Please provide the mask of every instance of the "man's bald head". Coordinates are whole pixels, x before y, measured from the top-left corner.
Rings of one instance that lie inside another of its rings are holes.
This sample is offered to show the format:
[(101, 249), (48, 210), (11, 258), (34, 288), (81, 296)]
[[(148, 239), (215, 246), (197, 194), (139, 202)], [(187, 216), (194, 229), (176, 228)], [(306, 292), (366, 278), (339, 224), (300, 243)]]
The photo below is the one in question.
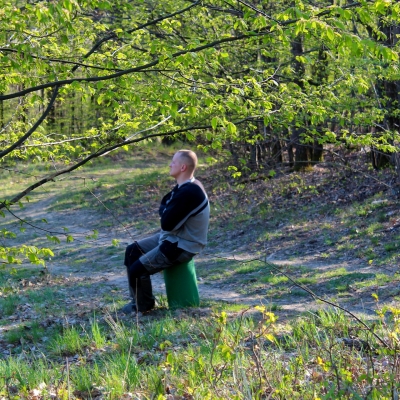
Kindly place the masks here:
[(198, 161), (196, 154), (192, 151), (190, 150), (186, 150), (182, 149), (184, 150), (179, 150), (177, 153), (182, 164), (184, 164), (187, 166), (187, 170), (191, 173), (196, 169)]

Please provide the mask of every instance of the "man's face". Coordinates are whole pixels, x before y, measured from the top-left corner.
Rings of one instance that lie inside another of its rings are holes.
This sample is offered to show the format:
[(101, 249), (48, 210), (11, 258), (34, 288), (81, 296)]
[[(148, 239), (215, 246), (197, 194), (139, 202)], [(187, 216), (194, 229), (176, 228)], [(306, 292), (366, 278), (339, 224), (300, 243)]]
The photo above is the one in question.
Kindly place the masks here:
[(181, 172), (182, 168), (182, 164), (179, 153), (176, 153), (173, 157), (173, 158), (169, 166), (170, 168), (170, 176), (177, 178)]

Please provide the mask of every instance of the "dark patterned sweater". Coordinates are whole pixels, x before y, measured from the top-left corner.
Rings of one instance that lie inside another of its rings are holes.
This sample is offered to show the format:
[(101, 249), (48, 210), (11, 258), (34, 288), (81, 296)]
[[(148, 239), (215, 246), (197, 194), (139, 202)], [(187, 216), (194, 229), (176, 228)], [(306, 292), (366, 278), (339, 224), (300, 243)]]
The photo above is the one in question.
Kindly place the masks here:
[(178, 241), (178, 247), (195, 254), (201, 251), (206, 246), (210, 211), (209, 202), (207, 196), (199, 186), (191, 182), (186, 182), (177, 186), (162, 199), (159, 211), (161, 222), (161, 232), (160, 241), (167, 240), (174, 243)]

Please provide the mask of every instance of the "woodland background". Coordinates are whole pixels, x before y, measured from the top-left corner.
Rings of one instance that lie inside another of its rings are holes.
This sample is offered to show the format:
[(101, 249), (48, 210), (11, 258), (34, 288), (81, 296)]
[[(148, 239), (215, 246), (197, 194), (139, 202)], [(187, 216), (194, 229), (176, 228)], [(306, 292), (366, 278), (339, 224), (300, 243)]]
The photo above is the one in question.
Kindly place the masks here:
[[(244, 398), (398, 398), (400, 368), (398, 295), (400, 160), (399, 146), (400, 96), (399, 48), (400, 2), (390, 0), (362, 1), (161, 1), (142, 0), (120, 1), (0, 1), (0, 266), (0, 307), (6, 338), (1, 337), (0, 381), (4, 387), (0, 395), (33, 398)], [(109, 313), (124, 299), (97, 287), (95, 279), (104, 272), (103, 258), (108, 255), (120, 263), (121, 231), (115, 237), (103, 233), (109, 226), (131, 217), (129, 229), (138, 236), (157, 227), (153, 209), (170, 184), (159, 179), (174, 150), (183, 147), (195, 149), (201, 157), (200, 179), (205, 183), (214, 212), (210, 233), (209, 255), (198, 261), (199, 276), (221, 294), (234, 288), (242, 294), (241, 305), (250, 308), (249, 295), (268, 297), (272, 303), (255, 311), (256, 318), (245, 319), (247, 310), (207, 303), (205, 308), (177, 315), (164, 314), (165, 308), (144, 324), (111, 319)], [(287, 311), (288, 304), (301, 303), (303, 309), (312, 306), (299, 295), (305, 291), (318, 301), (327, 300), (333, 306), (345, 298), (347, 311), (315, 314), (290, 326), (277, 326), (273, 311)], [(56, 261), (87, 268), (85, 280), (79, 268), (62, 283), (45, 268)], [(360, 304), (377, 304), (377, 320), (367, 324), (354, 315)], [(85, 295), (104, 297), (86, 305), (79, 285), (87, 282)], [(76, 312), (76, 296), (88, 307), (81, 313)], [(93, 315), (98, 304), (105, 317), (99, 322)], [(59, 311), (61, 299), (72, 308)], [(68, 229), (68, 224), (82, 223), (78, 230)], [(389, 301), (380, 307), (380, 298)]]

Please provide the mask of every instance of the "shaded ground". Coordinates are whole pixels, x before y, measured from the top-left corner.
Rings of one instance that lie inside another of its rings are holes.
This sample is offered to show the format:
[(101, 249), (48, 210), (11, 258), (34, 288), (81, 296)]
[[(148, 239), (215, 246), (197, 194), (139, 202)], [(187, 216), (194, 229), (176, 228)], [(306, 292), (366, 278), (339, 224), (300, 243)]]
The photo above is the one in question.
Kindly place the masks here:
[[(305, 285), (319, 296), (338, 303), (350, 310), (366, 316), (373, 316), (377, 305), (371, 294), (377, 293), (381, 303), (397, 305), (400, 293), (398, 270), (399, 262), (399, 239), (400, 215), (397, 198), (390, 192), (390, 176), (369, 171), (353, 172), (342, 169), (316, 167), (312, 172), (283, 175), (273, 180), (256, 179), (243, 185), (210, 167), (198, 176), (204, 183), (209, 194), (213, 217), (211, 223), (208, 247), (196, 260), (200, 294), (203, 306), (220, 301), (243, 305), (266, 304), (282, 319), (326, 305), (315, 300), (297, 285)], [(93, 189), (82, 188), (72, 176), (62, 190), (56, 185), (36, 194), (30, 203), (20, 210), (14, 210), (17, 216), (28, 222), (26, 231), (18, 235), (19, 242), (55, 248), (55, 256), (46, 262), (48, 273), (41, 278), (27, 278), (27, 288), (53, 287), (63, 294), (58, 300), (66, 308), (61, 316), (53, 315), (50, 319), (74, 319), (100, 310), (110, 312), (110, 302), (117, 308), (128, 299), (125, 271), (122, 260), (125, 246), (132, 241), (155, 232), (158, 224), (156, 214), (159, 198), (172, 183), (164, 179), (159, 185), (147, 182), (145, 174), (120, 190), (118, 177), (128, 175), (131, 167), (109, 168), (94, 176), (89, 172), (85, 178), (100, 181), (107, 176), (107, 184), (96, 183)], [(12, 323), (35, 317), (28, 303), (6, 318)], [(160, 273), (152, 278), (161, 308), (166, 305), (164, 284)], [(10, 230), (18, 230), (15, 219), (7, 218), (5, 226)], [(46, 234), (61, 241), (59, 244), (42, 242)], [(69, 201), (73, 192), (83, 192), (80, 198)], [(361, 169), (363, 164), (354, 160), (354, 167)], [(140, 221), (147, 218), (149, 222), (143, 226)], [(158, 176), (149, 171), (151, 180)], [(112, 245), (113, 240), (119, 241), (118, 247)], [(68, 235), (75, 239), (68, 244)], [(278, 268), (272, 269), (268, 263), (272, 263)], [(109, 177), (115, 173), (114, 181)]]

